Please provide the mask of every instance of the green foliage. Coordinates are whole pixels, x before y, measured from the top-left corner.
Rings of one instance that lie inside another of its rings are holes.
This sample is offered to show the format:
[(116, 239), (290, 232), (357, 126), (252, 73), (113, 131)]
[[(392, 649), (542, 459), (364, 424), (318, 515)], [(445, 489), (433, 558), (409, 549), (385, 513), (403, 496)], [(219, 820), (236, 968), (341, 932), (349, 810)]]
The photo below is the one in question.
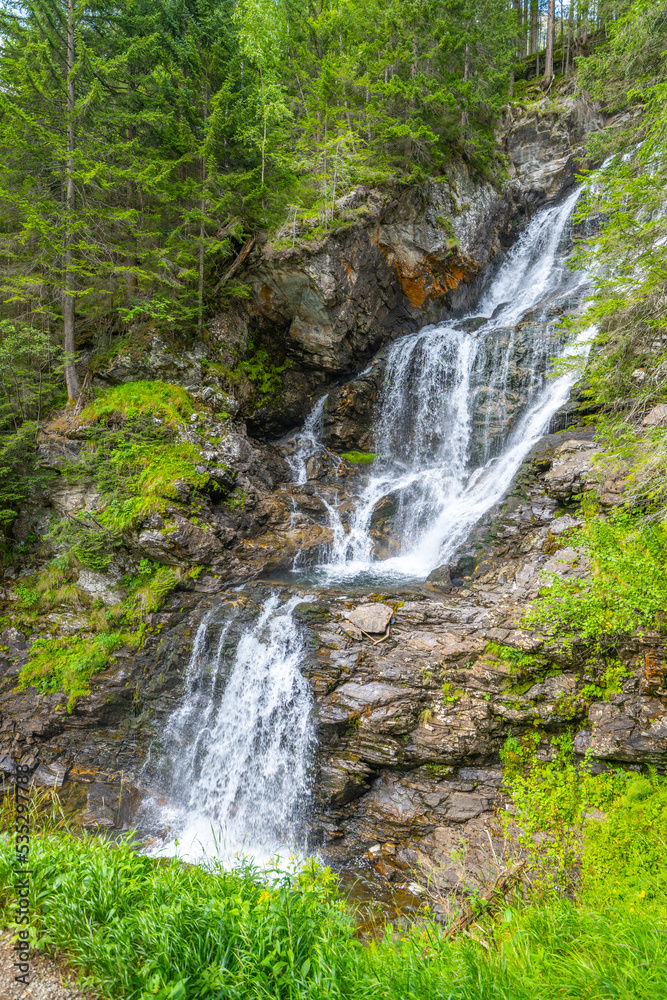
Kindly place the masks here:
[(232, 368), (223, 371), (231, 383), (237, 383), (244, 377), (254, 384), (258, 397), (256, 406), (260, 406), (281, 389), (282, 383), (282, 375), (290, 366), (292, 362), (288, 359), (282, 365), (276, 366), (267, 351), (262, 349), (255, 350), (253, 342), (251, 340), (246, 346), (246, 355)]
[(122, 646), (139, 646), (144, 641), (145, 616), (161, 608), (168, 595), (185, 579), (197, 577), (200, 567), (184, 570), (163, 566), (142, 558), (137, 572), (122, 577), (119, 584), (126, 596), (118, 604), (105, 608), (94, 602), (75, 583), (79, 565), (90, 565), (83, 561), (92, 552), (96, 570), (107, 570), (113, 550), (108, 553), (104, 566), (100, 565), (99, 546), (111, 544), (109, 535), (103, 531), (83, 536), (84, 542), (80, 540), (81, 526), (72, 526), (71, 531), (52, 536), (67, 551), (53, 560), (38, 574), (16, 588), (17, 608), (28, 628), (40, 625), (36, 615), (54, 609), (74, 610), (87, 621), (79, 635), (55, 638), (40, 634), (32, 644), (27, 663), (19, 675), (19, 691), (32, 686), (43, 692), (61, 691), (68, 696), (67, 708), (70, 712), (79, 698), (90, 693), (89, 678), (106, 667), (113, 652)]
[(53, 474), (40, 468), (36, 447), (39, 421), (50, 409), (58, 399), (62, 355), (54, 345), (49, 335), (41, 330), (0, 319), (0, 529), (7, 529), (18, 514), (26, 499), (46, 483)]
[(24, 690), (33, 685), (42, 692), (63, 691), (68, 697), (67, 707), (70, 712), (78, 698), (90, 693), (89, 678), (106, 666), (112, 653), (124, 645), (136, 645), (137, 640), (133, 635), (114, 632), (90, 636), (76, 635), (59, 638), (38, 637), (33, 643), (29, 660), (20, 673), (18, 690)]
[(558, 636), (559, 640), (569, 644), (576, 636), (592, 641), (597, 649), (604, 650), (620, 636), (661, 627), (663, 613), (667, 603), (667, 576), (664, 568), (667, 561), (667, 527), (647, 523), (622, 511), (604, 520), (596, 517), (588, 519), (583, 527), (574, 533), (573, 538), (591, 560), (592, 572), (582, 579), (568, 579), (554, 575), (549, 585), (541, 590), (539, 597), (527, 611), (523, 620), (526, 625)]
[(664, 904), (667, 891), (667, 782), (653, 774), (628, 777), (624, 792), (613, 804), (604, 823), (589, 823), (584, 831), (584, 850), (582, 870), (584, 899), (590, 899), (598, 905), (627, 905), (638, 911), (653, 900)]
[(580, 202), (579, 221), (589, 221), (588, 235), (580, 240), (572, 265), (587, 268), (595, 285), (588, 309), (570, 324), (582, 328), (594, 325), (596, 350), (592, 350), (584, 370), (589, 404), (603, 412), (597, 422), (608, 465), (630, 465), (624, 502), (660, 520), (667, 511), (667, 441), (664, 429), (642, 428), (641, 419), (651, 407), (666, 400), (667, 330), (664, 307), (667, 284), (664, 249), (667, 223), (663, 209), (667, 195), (667, 75), (664, 53), (667, 48), (667, 20), (664, 4), (657, 0), (623, 3), (608, 28), (608, 43), (578, 62), (580, 90), (604, 102), (608, 110), (627, 110), (614, 127), (590, 138), (590, 152), (595, 158), (611, 157), (602, 168), (588, 176), (586, 193)]
[[(522, 739), (508, 738), (501, 754), (504, 767), (504, 783), (513, 803), (519, 843), (526, 853), (535, 872), (535, 883), (542, 895), (555, 891), (570, 891), (576, 883), (578, 862), (581, 852), (581, 836), (587, 813), (593, 808), (605, 808), (625, 788), (628, 778), (625, 772), (610, 772), (597, 776), (591, 776), (587, 761), (580, 770), (574, 762), (571, 736), (564, 734), (552, 740), (551, 759), (545, 763), (534, 756), (541, 738), (536, 734), (528, 734)], [(505, 813), (502, 819), (507, 830), (515, 823), (513, 815)]]
[[(124, 577), (121, 582), (127, 587), (128, 596), (123, 605), (125, 619), (129, 621), (141, 621), (142, 616), (159, 610), (168, 595), (179, 583), (183, 574), (178, 570), (152, 563), (142, 558), (138, 573), (133, 577)], [(197, 570), (191, 570), (185, 576), (197, 576)]]
[[(421, 1000), (425, 997), (446, 997), (450, 1000), (552, 1000), (557, 996), (603, 1000), (613, 997), (653, 1000), (667, 992), (667, 949), (664, 893), (624, 895), (619, 902), (606, 896), (606, 874), (599, 883), (596, 848), (592, 846), (586, 892), (589, 904), (582, 906), (569, 899), (551, 897), (542, 905), (508, 906), (495, 929), (481, 917), (484, 939), (444, 940), (440, 926), (425, 919), (405, 931), (389, 927), (385, 936), (368, 945), (357, 938), (352, 916), (335, 892), (335, 878), (311, 861), (301, 874), (258, 873), (249, 865), (228, 872), (214, 862), (186, 866), (176, 859), (155, 859), (136, 853), (125, 839), (112, 847), (88, 835), (76, 837), (51, 831), (32, 837), (32, 925), (39, 948), (58, 947), (86, 983), (111, 1000), (200, 1000), (224, 996), (230, 1000), (258, 1000), (263, 997), (297, 1000), (396, 1000)], [(11, 923), (16, 908), (13, 838), (0, 838), (0, 888), (4, 920)], [(652, 860), (664, 871), (665, 859), (655, 853), (661, 828), (643, 823), (647, 839), (637, 841), (637, 863)], [(627, 834), (642, 828), (626, 805), (620, 804), (609, 809), (609, 819)], [(600, 846), (603, 859), (615, 850), (612, 842)]]
[(342, 453), (340, 457), (354, 465), (367, 465), (372, 463), (378, 456), (376, 453), (368, 453), (354, 450)]
[(115, 424), (150, 414), (170, 425), (175, 425), (188, 419), (195, 411), (188, 393), (183, 387), (158, 381), (133, 381), (105, 390), (101, 397), (81, 412), (80, 420), (83, 424), (91, 421), (109, 424)]
[(248, 495), (246, 491), (237, 488), (231, 492), (226, 499), (225, 502), (230, 508), (244, 510)]
[(21, 425), (17, 431), (9, 431), (0, 435), (0, 529), (7, 530), (20, 512), (26, 500), (31, 497), (53, 477), (53, 473), (40, 467), (40, 461), (36, 446), (37, 424), (31, 421)]
[[(308, 7), (266, 0), (243, 0), (231, 10), (219, 0), (180, 4), (119, 1), (112, 9), (83, 0), (69, 6), (61, 0), (5, 0), (0, 7), (0, 151), (0, 298), (5, 317), (27, 316), (47, 329), (61, 329), (63, 296), (74, 301), (78, 332), (112, 328), (122, 333), (128, 321), (205, 332), (205, 316), (235, 295), (249, 294), (235, 273), (240, 253), (267, 229), (288, 242), (351, 220), (339, 200), (360, 185), (425, 175), (456, 152), (483, 170), (497, 168), (493, 126), (508, 91), (514, 43), (514, 15), (504, 0), (414, 0), (407, 6), (398, 0), (361, 7), (351, 0)], [(269, 393), (267, 360), (257, 356), (246, 373)]]
[(195, 411), (188, 393), (180, 387), (160, 382), (132, 382), (109, 390), (81, 414), (82, 432), (86, 442), (80, 461), (66, 470), (69, 475), (91, 474), (104, 497), (104, 503), (95, 516), (100, 526), (113, 534), (122, 533), (154, 513), (163, 514), (170, 505), (189, 496), (191, 492), (208, 486), (210, 479), (207, 473), (196, 471), (201, 456), (196, 446), (179, 438), (182, 425)]

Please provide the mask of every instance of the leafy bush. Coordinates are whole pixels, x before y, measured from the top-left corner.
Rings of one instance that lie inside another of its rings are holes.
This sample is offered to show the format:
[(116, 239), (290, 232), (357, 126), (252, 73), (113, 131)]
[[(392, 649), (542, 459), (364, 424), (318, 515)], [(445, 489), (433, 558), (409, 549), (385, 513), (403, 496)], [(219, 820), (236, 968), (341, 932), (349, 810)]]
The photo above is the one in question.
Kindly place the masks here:
[(664, 905), (667, 894), (667, 782), (654, 774), (629, 776), (623, 793), (613, 804), (604, 823), (589, 823), (584, 832), (583, 880), (584, 898), (601, 907), (613, 904), (627, 904), (636, 910), (653, 900)]
[(554, 575), (548, 587), (542, 589), (539, 597), (525, 614), (522, 624), (556, 635), (567, 644), (576, 636), (593, 641), (597, 649), (607, 648), (619, 636), (661, 627), (667, 602), (667, 526), (647, 523), (623, 511), (605, 520), (594, 517), (587, 520), (583, 528), (570, 534), (572, 542), (581, 547), (591, 560), (592, 572), (583, 579), (569, 579)]
[(552, 740), (552, 760), (543, 761), (534, 756), (541, 737), (531, 733), (521, 740), (511, 737), (507, 740), (501, 755), (504, 766), (505, 787), (513, 802), (513, 813), (503, 813), (503, 822), (507, 830), (517, 822), (519, 843), (529, 858), (535, 873), (535, 883), (541, 895), (570, 889), (577, 884), (582, 832), (590, 809), (608, 805), (626, 787), (627, 775), (623, 772), (610, 772), (596, 776), (591, 775), (587, 762), (579, 768), (574, 761), (571, 736), (564, 734)]

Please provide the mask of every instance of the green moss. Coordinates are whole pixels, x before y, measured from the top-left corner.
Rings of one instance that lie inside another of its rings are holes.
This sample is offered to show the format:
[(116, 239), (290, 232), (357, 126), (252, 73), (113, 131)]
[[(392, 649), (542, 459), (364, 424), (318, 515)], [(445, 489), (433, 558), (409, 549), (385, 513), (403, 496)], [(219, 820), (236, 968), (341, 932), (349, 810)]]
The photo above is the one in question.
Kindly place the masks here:
[(349, 461), (352, 465), (364, 465), (372, 463), (378, 456), (376, 453), (368, 453), (354, 450), (340, 454), (342, 459)]
[(489, 642), (484, 651), (485, 655), (491, 655), (504, 662), (521, 671), (543, 666), (544, 662), (541, 658), (525, 653), (523, 650), (512, 647), (506, 646), (493, 642)]
[(452, 773), (453, 769), (451, 766), (442, 765), (434, 763), (431, 763), (424, 766), (430, 777), (442, 779), (448, 776)]
[(104, 498), (96, 517), (98, 524), (112, 533), (120, 534), (154, 513), (165, 514), (169, 506), (189, 498), (191, 493), (210, 487), (210, 476), (195, 469), (202, 457), (195, 444), (179, 439), (179, 428), (195, 411), (189, 395), (183, 388), (160, 382), (135, 382), (111, 389), (81, 414), (82, 428), (86, 443), (78, 462), (63, 471), (68, 476), (91, 475)]
[(124, 645), (138, 645), (140, 639), (135, 635), (119, 632), (87, 636), (77, 635), (58, 638), (39, 637), (34, 641), (28, 662), (19, 675), (18, 690), (24, 690), (33, 685), (43, 692), (63, 691), (68, 697), (67, 711), (71, 711), (78, 698), (90, 693), (89, 681), (91, 676), (106, 667), (112, 653)]
[[(19, 691), (35, 685), (42, 692), (62, 691), (68, 698), (67, 708), (70, 712), (78, 698), (90, 693), (89, 680), (96, 673), (105, 668), (112, 653), (122, 646), (139, 647), (143, 641), (146, 628), (145, 617), (163, 606), (167, 596), (185, 579), (197, 577), (202, 567), (195, 567), (187, 571), (162, 566), (143, 559), (136, 574), (122, 578), (120, 584), (128, 592), (125, 601), (111, 608), (94, 607), (84, 611), (88, 624), (88, 634), (55, 638), (40, 636), (34, 642), (30, 652), (28, 662), (19, 675)], [(62, 557), (42, 573), (34, 590), (41, 610), (61, 606), (80, 607), (74, 594), (61, 584), (56, 590), (44, 589), (45, 583), (52, 579), (53, 573), (65, 573), (56, 563), (64, 561)]]
[(99, 399), (82, 411), (80, 418), (81, 423), (93, 421), (110, 423), (119, 419), (128, 420), (141, 415), (150, 414), (173, 425), (188, 419), (195, 411), (188, 392), (182, 387), (159, 381), (136, 381), (113, 387), (105, 391)]
[(248, 495), (246, 491), (237, 488), (228, 496), (225, 502), (230, 508), (244, 510)]

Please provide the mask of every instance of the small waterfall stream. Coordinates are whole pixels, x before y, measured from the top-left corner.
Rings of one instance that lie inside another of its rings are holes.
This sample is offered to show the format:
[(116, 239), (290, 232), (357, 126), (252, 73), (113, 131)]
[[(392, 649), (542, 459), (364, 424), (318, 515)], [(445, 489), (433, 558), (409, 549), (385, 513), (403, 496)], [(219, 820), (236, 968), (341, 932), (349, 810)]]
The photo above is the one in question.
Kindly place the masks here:
[(229, 651), (231, 620), (223, 624), (217, 641), (209, 648), (215, 616), (211, 611), (200, 622), (186, 673), (184, 696), (168, 723), (162, 738), (171, 767), (167, 790), (174, 805), (161, 811), (162, 819), (178, 836), (166, 849), (193, 860), (204, 855), (230, 860), (247, 855), (259, 860), (304, 851), (300, 825), (308, 798), (313, 729), (311, 688), (299, 669), (302, 658), (302, 638), (291, 615), (296, 604), (308, 599), (298, 595), (281, 605), (278, 595), (266, 600), (257, 619), (242, 629), (235, 651)]
[[(476, 311), (458, 320), (429, 327), (395, 342), (387, 355), (382, 398), (374, 429), (376, 460), (370, 474), (363, 476), (351, 515), (344, 521), (335, 505), (322, 495), (334, 536), (324, 563), (315, 570), (323, 585), (349, 579), (420, 579), (453, 556), (479, 518), (504, 495), (526, 454), (545, 432), (552, 416), (567, 399), (573, 379), (568, 375), (548, 378), (552, 355), (587, 350), (587, 333), (565, 346), (553, 326), (555, 316), (578, 305), (586, 277), (566, 269), (569, 218), (581, 191), (575, 189), (564, 202), (539, 212), (484, 288)], [(302, 595), (282, 603), (275, 595), (266, 600), (257, 618), (239, 629), (232, 619), (221, 623), (213, 610), (201, 620), (186, 673), (184, 696), (168, 722), (162, 739), (171, 770), (166, 789), (171, 805), (158, 807), (161, 822), (170, 826), (168, 850), (189, 858), (215, 855), (229, 861), (248, 854), (258, 861), (298, 851), (309, 792), (309, 773), (314, 744), (311, 688), (299, 669), (305, 653), (293, 612)], [(286, 442), (295, 485), (308, 482), (309, 461), (321, 453), (326, 395), (319, 400), (300, 431)], [(378, 558), (374, 528), (379, 508), (391, 525), (395, 551)]]

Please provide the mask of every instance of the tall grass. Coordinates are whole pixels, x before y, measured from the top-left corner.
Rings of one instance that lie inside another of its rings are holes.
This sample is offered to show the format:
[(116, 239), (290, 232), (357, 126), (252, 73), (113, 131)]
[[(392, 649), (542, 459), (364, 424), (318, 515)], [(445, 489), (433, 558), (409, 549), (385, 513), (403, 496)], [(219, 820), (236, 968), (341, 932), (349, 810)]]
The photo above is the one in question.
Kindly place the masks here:
[[(384, 939), (369, 946), (355, 938), (355, 927), (328, 871), (315, 865), (297, 875), (276, 874), (268, 882), (249, 866), (228, 873), (218, 867), (187, 866), (176, 860), (159, 861), (137, 854), (128, 840), (112, 848), (93, 837), (81, 838), (50, 832), (35, 837), (32, 856), (34, 925), (38, 945), (62, 948), (84, 982), (112, 1000), (240, 1000), (244, 998), (410, 1000), (552, 1000), (556, 998), (647, 998), (667, 997), (667, 932), (663, 897), (633, 895), (632, 903), (607, 904), (603, 913), (562, 898), (525, 909), (507, 908), (499, 924), (474, 940), (443, 941), (436, 925), (426, 921), (397, 940), (390, 929)], [(12, 874), (13, 848), (8, 838), (0, 842), (1, 900), (5, 921), (11, 922), (13, 910)], [(589, 872), (589, 898), (593, 891)]]

